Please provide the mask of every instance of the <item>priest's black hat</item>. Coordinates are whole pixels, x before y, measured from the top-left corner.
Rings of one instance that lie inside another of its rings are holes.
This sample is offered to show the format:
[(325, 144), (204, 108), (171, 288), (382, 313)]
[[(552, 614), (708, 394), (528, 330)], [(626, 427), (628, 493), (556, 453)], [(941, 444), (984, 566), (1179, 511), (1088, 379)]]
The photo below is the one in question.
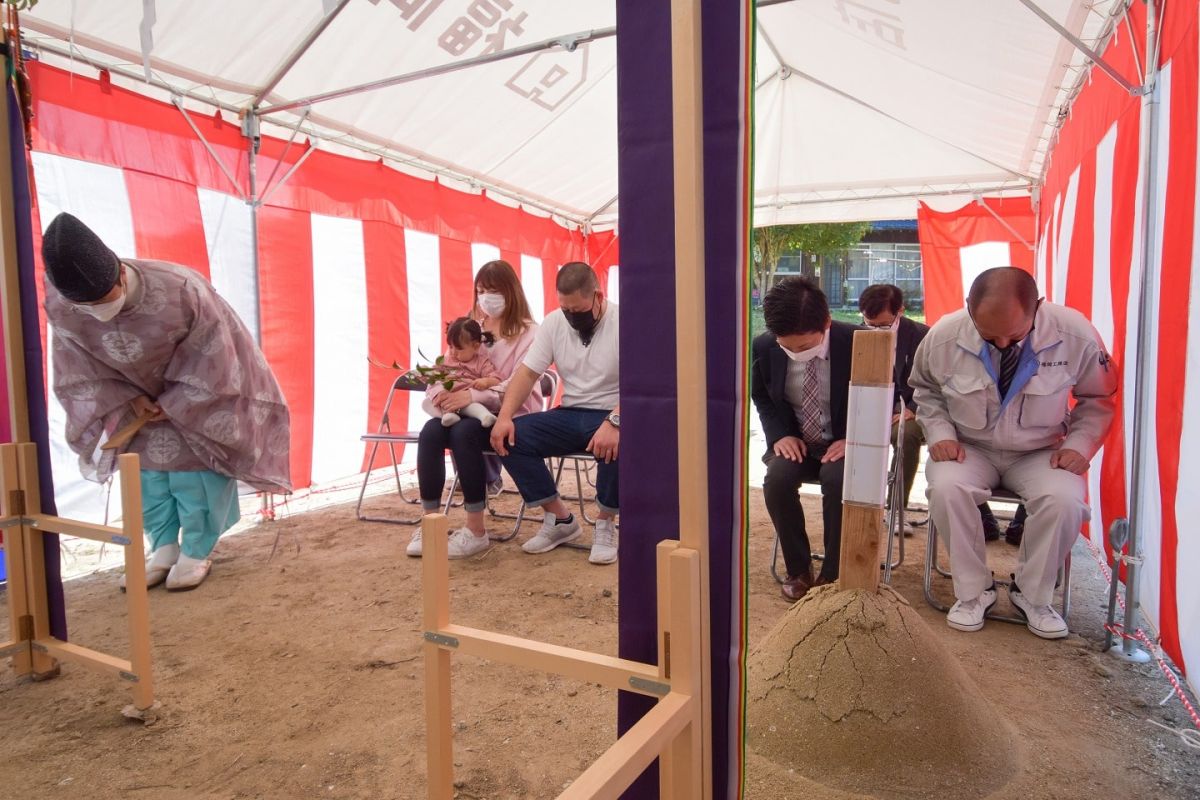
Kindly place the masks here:
[(101, 299), (113, 289), (120, 277), (120, 260), (91, 229), (73, 215), (64, 212), (57, 215), (46, 230), (43, 238), (42, 253), (47, 275), (51, 283), (66, 300), (78, 303), (89, 303)]

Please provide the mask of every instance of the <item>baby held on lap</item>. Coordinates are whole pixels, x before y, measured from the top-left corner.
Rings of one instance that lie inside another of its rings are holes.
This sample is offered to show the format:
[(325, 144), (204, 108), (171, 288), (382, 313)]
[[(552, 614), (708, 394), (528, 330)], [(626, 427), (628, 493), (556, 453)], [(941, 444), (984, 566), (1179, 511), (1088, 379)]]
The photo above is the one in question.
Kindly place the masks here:
[(461, 317), (448, 324), (446, 336), (447, 348), (441, 366), (449, 375), (444, 382), (434, 382), (426, 389), (426, 398), (422, 405), (424, 411), (434, 417), (440, 417), (443, 425), (449, 427), (459, 423), (464, 415), (479, 420), (484, 428), (490, 427), (497, 421), (493, 411), (482, 403), (473, 400), (463, 407), (453, 411), (443, 411), (436, 402), (440, 396), (463, 390), (483, 390), (492, 388), (501, 383), (502, 378), (495, 366), (482, 351), (483, 339), (492, 335), (483, 332), (478, 322), (467, 317)]

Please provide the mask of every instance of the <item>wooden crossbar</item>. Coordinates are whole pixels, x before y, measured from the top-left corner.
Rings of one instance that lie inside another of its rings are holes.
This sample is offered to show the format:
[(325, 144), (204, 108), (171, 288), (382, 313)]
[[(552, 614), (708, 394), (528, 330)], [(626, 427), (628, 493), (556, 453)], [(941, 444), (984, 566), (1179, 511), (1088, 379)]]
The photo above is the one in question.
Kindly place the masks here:
[[(5, 556), (8, 567), (11, 629), (15, 640), (0, 645), (0, 655), (12, 654), (15, 673), (49, 677), (57, 673), (59, 661), (74, 662), (99, 672), (113, 674), (131, 683), (135, 708), (142, 712), (154, 705), (148, 598), (145, 573), (139, 456), (125, 453), (118, 458), (124, 519), (121, 528), (75, 521), (41, 513), (36, 444), (0, 444), (0, 525), (6, 525)], [(130, 652), (128, 660), (55, 638), (50, 633), (43, 549), (40, 537), (47, 533), (59, 533), (122, 546), (125, 560)]]
[(610, 688), (635, 692), (650, 696), (660, 697), (669, 691), (669, 684), (661, 680), (656, 666), (591, 652), (453, 624), (449, 624), (438, 631), (427, 633), (426, 638), (441, 647), (503, 663), (531, 668), (601, 685)]
[(655, 758), (662, 758), (660, 796), (672, 800), (697, 800), (704, 786), (701, 699), (703, 648), (698, 628), (701, 617), (701, 554), (674, 541), (658, 547), (660, 665), (653, 665), (450, 623), (447, 517), (433, 513), (422, 520), (423, 564), (423, 604), (426, 720), (427, 796), (432, 800), (448, 800), (453, 797), (453, 763), (450, 655), (459, 652), (660, 698), (660, 702), (575, 781), (560, 797), (572, 800), (615, 800)]

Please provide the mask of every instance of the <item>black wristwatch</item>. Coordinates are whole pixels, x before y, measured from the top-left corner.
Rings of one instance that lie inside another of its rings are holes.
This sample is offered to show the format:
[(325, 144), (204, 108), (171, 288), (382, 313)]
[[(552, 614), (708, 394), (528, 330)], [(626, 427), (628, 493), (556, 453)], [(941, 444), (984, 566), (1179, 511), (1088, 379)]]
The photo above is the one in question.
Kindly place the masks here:
[(615, 411), (609, 414), (606, 419), (613, 427), (619, 430), (620, 426), (620, 414)]

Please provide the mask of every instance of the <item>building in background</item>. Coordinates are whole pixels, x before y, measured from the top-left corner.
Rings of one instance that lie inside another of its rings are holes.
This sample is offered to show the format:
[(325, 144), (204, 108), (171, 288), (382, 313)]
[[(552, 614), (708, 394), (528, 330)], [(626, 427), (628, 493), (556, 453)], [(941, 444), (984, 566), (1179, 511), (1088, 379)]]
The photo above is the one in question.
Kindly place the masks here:
[(797, 252), (787, 253), (780, 257), (776, 276), (804, 275), (818, 281), (828, 298), (831, 308), (857, 309), (857, 297), (869, 285), (879, 283), (893, 283), (905, 292), (905, 306), (909, 311), (920, 312), (924, 306), (922, 279), (922, 264), (915, 220), (873, 221), (871, 230), (856, 247), (834, 254), (819, 256)]

